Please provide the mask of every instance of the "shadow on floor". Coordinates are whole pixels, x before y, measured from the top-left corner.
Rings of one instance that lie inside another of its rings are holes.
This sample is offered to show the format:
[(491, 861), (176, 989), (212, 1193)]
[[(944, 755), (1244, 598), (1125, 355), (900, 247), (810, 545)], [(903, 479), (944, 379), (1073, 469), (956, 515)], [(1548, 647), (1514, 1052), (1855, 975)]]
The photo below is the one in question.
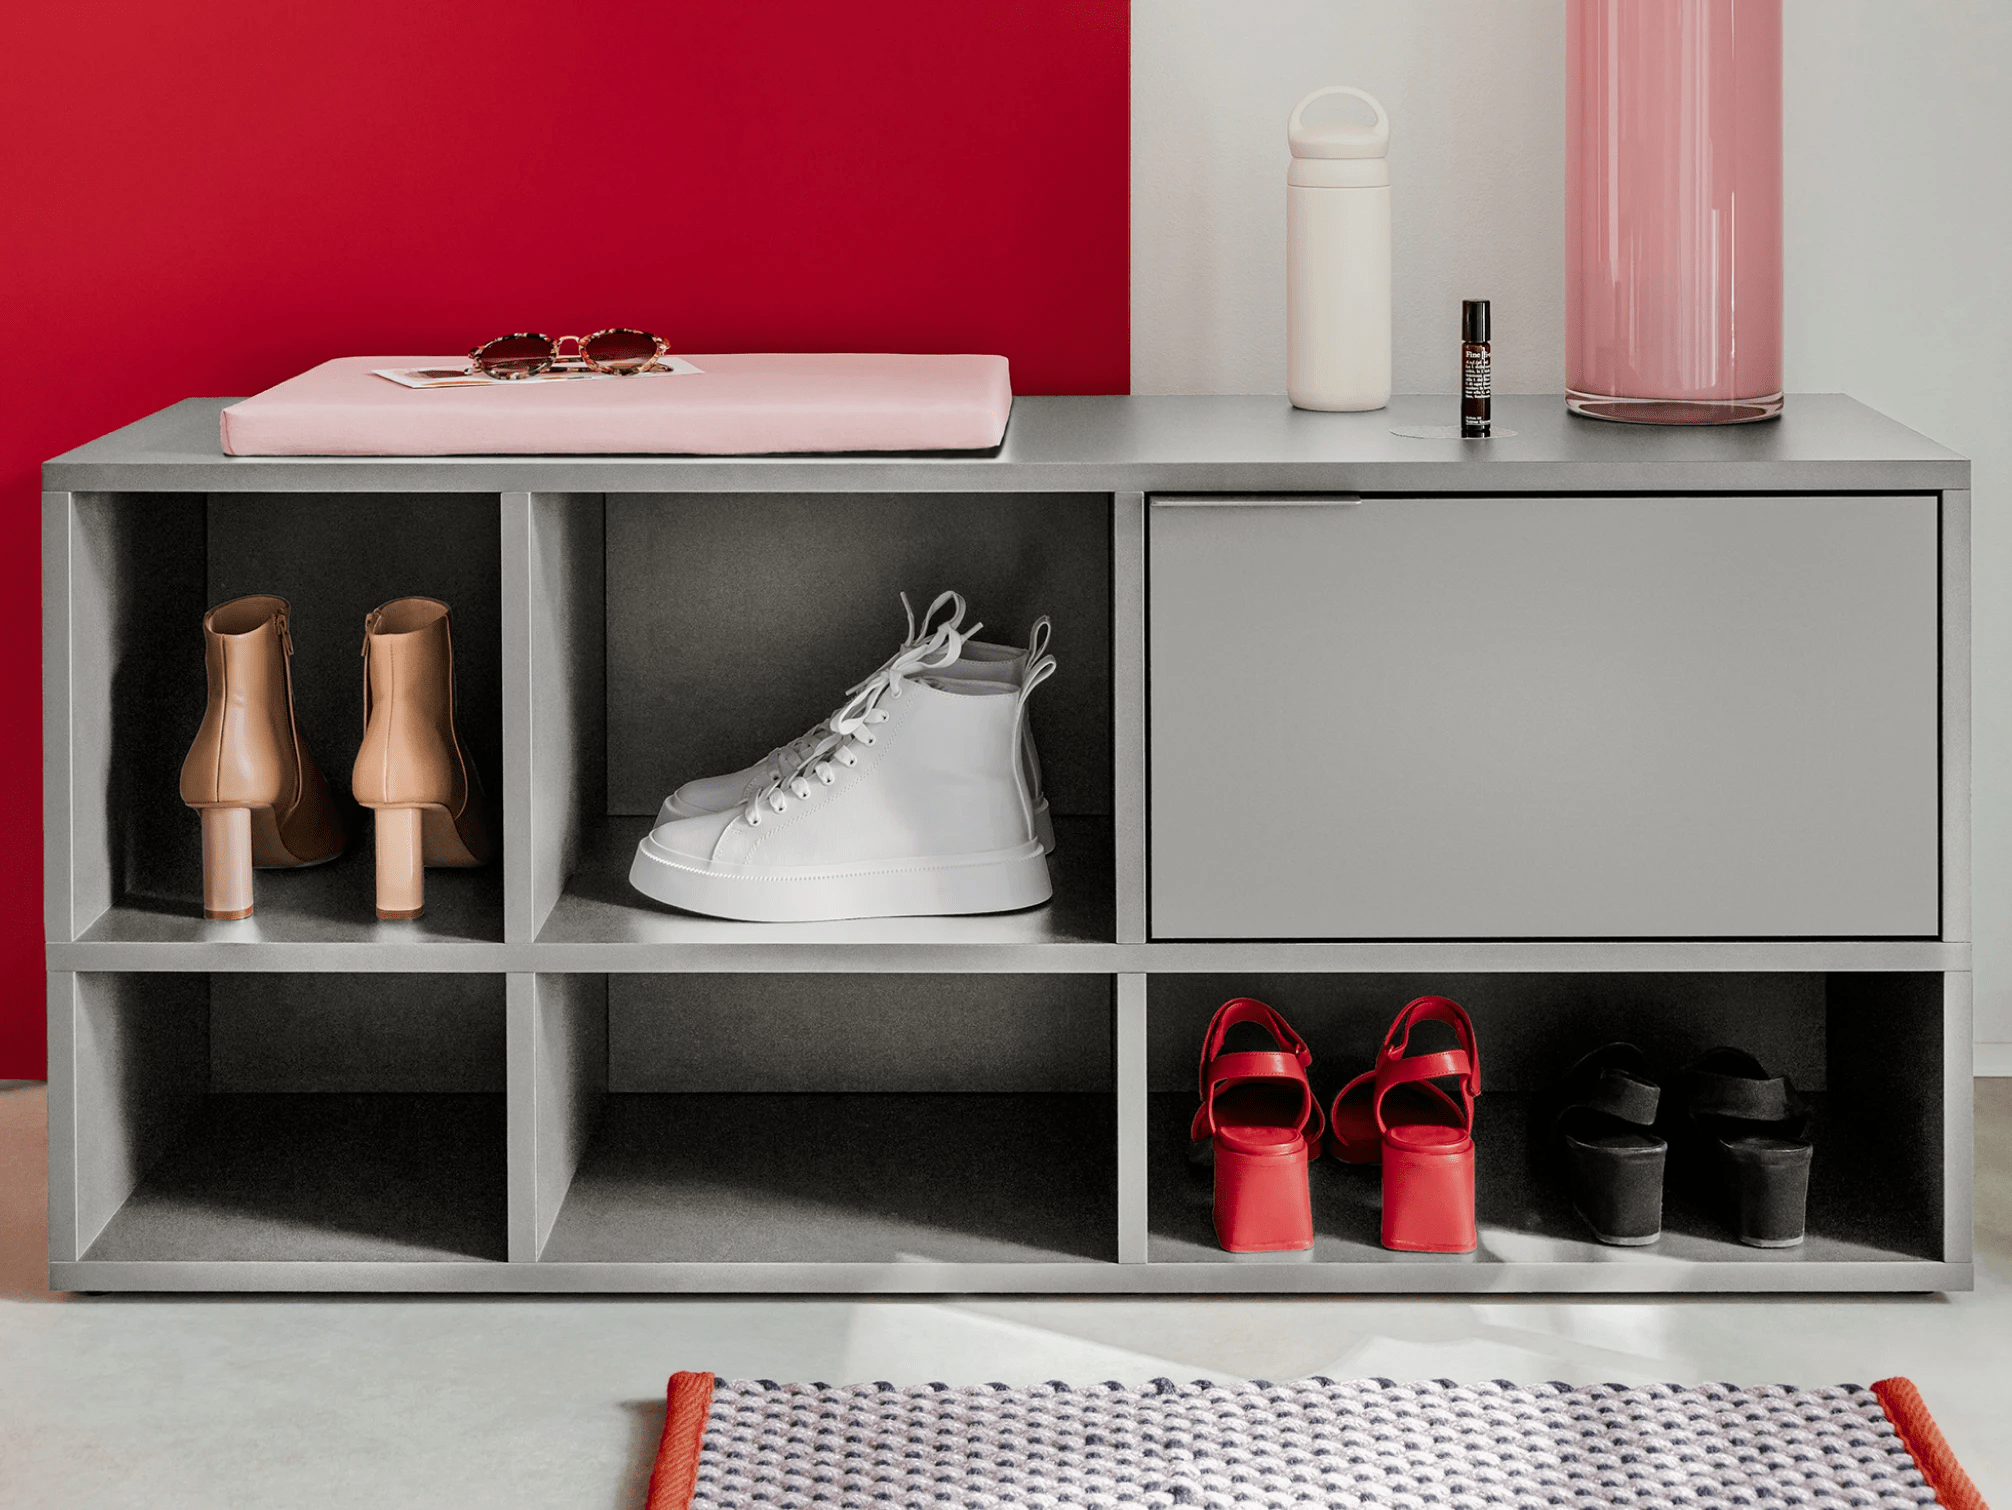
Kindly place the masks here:
[(630, 1425), (630, 1444), (627, 1466), (612, 1502), (614, 1510), (633, 1510), (643, 1505), (666, 1420), (667, 1407), (664, 1398), (623, 1401), (621, 1408), (628, 1416)]

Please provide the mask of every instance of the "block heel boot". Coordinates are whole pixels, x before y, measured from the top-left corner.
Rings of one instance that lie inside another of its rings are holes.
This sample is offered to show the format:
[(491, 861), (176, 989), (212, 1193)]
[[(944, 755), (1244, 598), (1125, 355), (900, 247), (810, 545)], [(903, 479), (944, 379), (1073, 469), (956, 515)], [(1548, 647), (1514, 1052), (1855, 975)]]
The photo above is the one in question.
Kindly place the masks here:
[(254, 913), (252, 869), (309, 867), (337, 857), (344, 845), (344, 830), (329, 788), (301, 736), (295, 714), (290, 669), (292, 647), (287, 600), (261, 594), (237, 599), (209, 610), (203, 621), (208, 687), (205, 715), (180, 773), (181, 799), (200, 814), (203, 855), (203, 911), (210, 920), (239, 920)]
[[(1320, 1148), (1323, 1115), (1306, 1077), (1312, 1054), (1286, 1021), (1265, 1003), (1238, 997), (1218, 1008), (1205, 1037), (1200, 1066), (1201, 1104), (1190, 1127), (1191, 1147), (1213, 1162), (1213, 1221), (1221, 1247), (1232, 1253), (1306, 1251), (1315, 1245), (1308, 1179), (1309, 1153)], [(1247, 1028), (1242, 1037), (1263, 1047), (1225, 1048), (1232, 1028)]]
[(352, 773), (355, 800), (374, 813), (377, 917), (389, 920), (416, 919), (423, 911), (425, 866), (473, 867), (487, 863), (494, 853), (485, 798), (479, 779), (458, 738), (455, 722), (453, 652), (448, 605), (428, 598), (405, 598), (386, 603), (367, 616), (363, 655), (366, 661), (365, 732)]
[[(1373, 1069), (1351, 1080), (1335, 1098), (1329, 1118), (1328, 1148), (1343, 1162), (1382, 1164), (1381, 1243), (1396, 1252), (1466, 1253), (1477, 1248), (1473, 1131), (1474, 1101), (1480, 1090), (1478, 1051), (1471, 1022), (1459, 1005), (1443, 997), (1424, 996), (1407, 1003), (1389, 1028)], [(1435, 1023), (1451, 1030), (1457, 1046), (1438, 1050), (1412, 1042), (1416, 1029)]]

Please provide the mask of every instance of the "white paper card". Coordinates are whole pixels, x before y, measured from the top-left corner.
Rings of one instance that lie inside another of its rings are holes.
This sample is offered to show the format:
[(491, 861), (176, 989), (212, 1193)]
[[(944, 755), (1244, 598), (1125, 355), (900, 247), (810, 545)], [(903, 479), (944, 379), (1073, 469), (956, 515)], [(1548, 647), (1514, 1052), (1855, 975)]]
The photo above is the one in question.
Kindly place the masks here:
[[(372, 374), (408, 388), (421, 389), (484, 386), (515, 387), (544, 382), (622, 378), (626, 375), (599, 372), (589, 368), (551, 369), (529, 378), (506, 379), (493, 377), (461, 367), (374, 370)], [(626, 377), (646, 377), (699, 374), (703, 371), (682, 357), (664, 357), (658, 367)]]

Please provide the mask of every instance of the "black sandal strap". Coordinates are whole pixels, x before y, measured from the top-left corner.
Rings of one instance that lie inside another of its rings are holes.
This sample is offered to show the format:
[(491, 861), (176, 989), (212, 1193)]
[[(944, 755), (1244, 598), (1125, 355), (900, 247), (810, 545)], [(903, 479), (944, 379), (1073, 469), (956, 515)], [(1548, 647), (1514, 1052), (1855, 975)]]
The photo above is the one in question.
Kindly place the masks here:
[(1610, 1066), (1602, 1071), (1596, 1083), (1573, 1101), (1568, 1110), (1581, 1109), (1600, 1112), (1624, 1122), (1646, 1127), (1656, 1123), (1661, 1088)]
[(1786, 1077), (1759, 1079), (1692, 1069), (1684, 1072), (1686, 1102), (1693, 1115), (1714, 1115), (1755, 1122), (1777, 1122), (1787, 1120), (1797, 1112), (1799, 1104)]

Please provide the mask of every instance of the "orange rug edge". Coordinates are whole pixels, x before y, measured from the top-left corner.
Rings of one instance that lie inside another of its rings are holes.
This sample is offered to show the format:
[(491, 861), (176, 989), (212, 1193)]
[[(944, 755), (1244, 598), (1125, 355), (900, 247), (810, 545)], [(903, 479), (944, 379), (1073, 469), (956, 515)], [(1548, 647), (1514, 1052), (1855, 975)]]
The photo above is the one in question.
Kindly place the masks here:
[(689, 1510), (694, 1495), (703, 1437), (715, 1385), (713, 1373), (675, 1372), (668, 1382), (665, 1425), (648, 1489), (645, 1510)]
[(1944, 1510), (1989, 1510), (1986, 1502), (1959, 1463), (1929, 1411), (1917, 1387), (1905, 1377), (1897, 1376), (1875, 1382), (1870, 1386)]

